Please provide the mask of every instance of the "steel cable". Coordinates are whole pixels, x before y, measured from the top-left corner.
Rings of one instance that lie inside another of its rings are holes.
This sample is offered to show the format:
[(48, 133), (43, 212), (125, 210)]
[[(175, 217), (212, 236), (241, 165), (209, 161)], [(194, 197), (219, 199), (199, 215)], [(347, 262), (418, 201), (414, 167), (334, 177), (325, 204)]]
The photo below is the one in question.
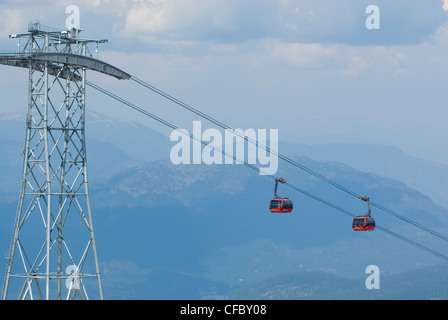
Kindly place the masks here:
[[(258, 147), (260, 147), (278, 157), (284, 161), (306, 172), (343, 191), (354, 197), (359, 198), (361, 195), (337, 183), (293, 160), (279, 153), (270, 150), (270, 148), (259, 143), (239, 132), (234, 131), (234, 134), (239, 136), (254, 144)], [(231, 127), (187, 104), (138, 78), (131, 76), (131, 79), (142, 86), (152, 91), (173, 102), (186, 109), (207, 120), (224, 129), (232, 130)], [(448, 242), (448, 237), (425, 226), (381, 205), (371, 201), (371, 205), (379, 209), (419, 228), (443, 240)]]
[[(87, 80), (86, 84), (98, 91), (133, 109), (174, 130), (179, 130), (180, 128), (171, 123), (124, 99), (114, 94), (109, 91), (98, 86)], [(386, 228), (377, 225), (376, 227), (380, 230), (392, 236), (442, 259), (448, 261), (448, 256), (429, 248), (414, 241), (398, 234)], [(357, 215), (328, 201), (310, 193), (290, 183), (285, 183), (291, 188), (311, 198), (345, 214), (352, 217), (356, 217)], [(258, 171), (259, 168), (243, 160), (237, 158), (236, 155), (230, 155), (221, 149), (214, 147), (214, 149), (226, 156), (233, 158), (233, 160), (237, 161), (243, 164), (253, 170)], [(193, 139), (200, 142), (206, 146), (209, 144), (190, 133), (179, 131)], [(265, 178), (275, 179), (275, 177), (271, 175), (266, 175)]]

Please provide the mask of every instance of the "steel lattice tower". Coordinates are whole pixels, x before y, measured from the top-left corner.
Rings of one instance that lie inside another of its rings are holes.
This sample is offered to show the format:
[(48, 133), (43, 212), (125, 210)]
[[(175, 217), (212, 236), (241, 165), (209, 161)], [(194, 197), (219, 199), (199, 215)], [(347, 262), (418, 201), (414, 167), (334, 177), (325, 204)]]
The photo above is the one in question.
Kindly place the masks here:
[(27, 34), (10, 35), (10, 38), (18, 38), (18, 53), (0, 55), (0, 64), (28, 68), (29, 72), (28, 100), (22, 181), (11, 243), (1, 297), (6, 300), (13, 284), (19, 299), (55, 299), (76, 298), (89, 299), (88, 292), (93, 286), (99, 299), (104, 299), (88, 189), (85, 128), (86, 90), (86, 70), (94, 70), (122, 79), (129, 79), (130, 75), (93, 57), (88, 44), (99, 45), (107, 40), (87, 40), (79, 38), (80, 30), (58, 31), (36, 23), (30, 23)]

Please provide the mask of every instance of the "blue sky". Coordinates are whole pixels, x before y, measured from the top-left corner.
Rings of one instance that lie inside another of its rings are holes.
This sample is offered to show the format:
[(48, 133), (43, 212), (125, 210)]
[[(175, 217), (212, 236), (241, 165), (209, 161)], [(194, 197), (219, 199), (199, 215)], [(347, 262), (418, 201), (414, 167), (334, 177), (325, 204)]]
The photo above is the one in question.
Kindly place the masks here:
[[(64, 28), (67, 15), (64, 8), (72, 4), (79, 6), (83, 38), (107, 38), (110, 43), (100, 46), (100, 58), (152, 84), (235, 128), (279, 129), (279, 140), (301, 143), (378, 143), (397, 146), (410, 154), (448, 164), (448, 1), (434, 0), (320, 0), (226, 0), (124, 0), (56, 1), (0, 0), (0, 51), (14, 51), (16, 42), (7, 38), (9, 34), (26, 32), (28, 22), (38, 20), (45, 25)], [(186, 129), (191, 129), (192, 121), (199, 118), (184, 113), (130, 82), (123, 82), (90, 72), (88, 79), (149, 109), (153, 112)], [(0, 66), (0, 116), (26, 111), (26, 71)], [(90, 111), (128, 120), (139, 121), (160, 130), (151, 120), (142, 120), (140, 116), (92, 91), (87, 100)], [(380, 9), (380, 30), (369, 30), (365, 27), (366, 7), (372, 3)], [(286, 155), (288, 150), (278, 150)]]

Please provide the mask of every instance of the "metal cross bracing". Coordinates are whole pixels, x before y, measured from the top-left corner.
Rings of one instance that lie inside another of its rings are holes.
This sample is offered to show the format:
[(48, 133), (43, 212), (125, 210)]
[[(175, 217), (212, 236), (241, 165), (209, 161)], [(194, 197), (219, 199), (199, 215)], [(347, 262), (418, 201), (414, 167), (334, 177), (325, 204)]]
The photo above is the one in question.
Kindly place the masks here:
[(28, 68), (28, 100), (23, 168), (20, 193), (1, 298), (7, 299), (12, 293), (20, 299), (55, 299), (76, 298), (89, 299), (88, 288), (96, 287), (94, 296), (103, 299), (102, 285), (88, 189), (85, 129), (86, 87), (86, 70), (94, 70), (122, 79), (129, 79), (129, 75), (118, 69), (93, 57), (88, 45), (92, 43), (98, 45), (106, 40), (84, 40), (79, 38), (79, 30), (59, 31), (34, 23), (29, 25), (28, 33), (9, 37), (19, 39), (19, 49), (17, 53), (0, 55), (0, 64)]

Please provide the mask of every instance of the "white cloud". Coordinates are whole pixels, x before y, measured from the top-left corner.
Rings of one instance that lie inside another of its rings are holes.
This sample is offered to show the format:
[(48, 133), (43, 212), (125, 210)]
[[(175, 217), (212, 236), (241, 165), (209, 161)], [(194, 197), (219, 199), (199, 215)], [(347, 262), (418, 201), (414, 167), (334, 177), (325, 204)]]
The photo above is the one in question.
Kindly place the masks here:
[(166, 31), (169, 25), (168, 22), (168, 17), (166, 17), (166, 6), (167, 4), (163, 1), (153, 1), (149, 3), (144, 3), (138, 2), (132, 6), (129, 10), (126, 15), (126, 20), (123, 32), (124, 35), (131, 35), (137, 33), (159, 33), (163, 31)]
[(355, 76), (359, 75), (362, 71), (366, 69), (366, 68), (369, 64), (368, 60), (357, 55), (354, 55), (350, 57), (350, 61), (347, 66), (346, 68), (342, 69), (341, 73), (345, 75)]
[[(364, 124), (364, 115), (356, 111), (359, 106), (370, 101), (370, 92), (374, 92), (381, 104), (368, 106), (376, 112), (369, 119), (369, 134), (394, 136), (392, 132), (375, 131), (375, 120), (380, 128), (383, 124), (380, 114), (387, 115), (394, 123), (393, 128), (421, 120), (421, 116), (406, 111), (409, 106), (418, 109), (420, 102), (438, 112), (428, 112), (426, 117), (434, 122), (429, 126), (440, 130), (439, 136), (446, 136), (446, 127), (443, 121), (446, 110), (446, 91), (441, 89), (447, 69), (448, 25), (439, 21), (446, 21), (447, 12), (443, 10), (441, 0), (376, 0), (382, 15), (381, 28), (389, 38), (382, 46), (367, 41), (357, 31), (365, 31), (365, 8), (371, 1), (335, 0), (226, 0), (141, 0), (49, 1), (2, 0), (0, 4), (0, 38), (2, 51), (14, 50), (16, 42), (7, 38), (9, 33), (25, 32), (29, 21), (36, 19), (47, 25), (63, 27), (66, 19), (65, 6), (74, 3), (80, 6), (81, 22), (86, 37), (109, 37), (109, 44), (100, 47), (100, 58), (150, 82), (199, 108), (206, 106), (221, 119), (237, 126), (265, 126), (249, 116), (257, 107), (261, 114), (269, 114), (273, 106), (289, 113), (284, 125), (294, 133), (301, 124), (310, 130), (309, 135), (318, 134), (329, 129), (312, 125), (309, 120), (324, 114), (335, 128), (349, 127), (349, 116)], [(2, 71), (16, 75), (3, 78), (2, 96), (11, 99), (3, 104), (3, 108), (21, 104), (13, 98), (26, 91), (26, 74), (2, 66)], [(104, 87), (143, 100), (146, 96), (129, 84), (107, 78)], [(237, 111), (249, 115), (236, 120), (230, 115)], [(153, 113), (164, 116), (169, 112), (161, 107)], [(351, 28), (359, 22), (363, 30)], [(333, 98), (337, 100), (339, 108), (335, 110)], [(443, 8), (447, 11), (448, 0), (444, 0)], [(429, 96), (433, 100), (430, 105), (426, 100)], [(434, 41), (426, 42), (432, 35)], [(18, 91), (18, 84), (25, 87)], [(403, 45), (397, 46), (397, 39)], [(16, 89), (18, 94), (10, 95)]]
[(126, 14), (125, 23), (121, 31), (121, 35), (128, 36), (133, 34), (141, 35), (145, 34), (162, 35), (165, 37), (172, 37), (178, 40), (186, 40), (197, 37), (200, 38), (205, 34), (214, 30), (229, 31), (235, 31), (235, 25), (228, 20), (233, 18), (231, 11), (239, 7), (238, 2), (232, 1), (189, 0), (188, 0), (150, 0), (146, 1), (134, 1), (130, 6)]
[(0, 34), (3, 38), (10, 34), (18, 33), (22, 30), (24, 25), (26, 25), (27, 21), (26, 17), (24, 16), (22, 12), (18, 10), (8, 9), (0, 10), (0, 30), (1, 30)]
[[(398, 44), (417, 44), (430, 38), (440, 25), (447, 20), (438, 0), (416, 0), (411, 4), (406, 0), (397, 0), (392, 2), (387, 0), (377, 0), (376, 4), (380, 7), (383, 27), (375, 32), (365, 29), (366, 7), (371, 2), (365, 1), (339, 0), (341, 1), (327, 0), (314, 1), (306, 0), (284, 0), (280, 1), (256, 0), (241, 1), (237, 0), (150, 0), (132, 1), (128, 0), (128, 6), (123, 9), (124, 21), (118, 21), (115, 25), (121, 36), (140, 36), (147, 41), (156, 41), (158, 37), (167, 40), (182, 41), (237, 42), (267, 38), (278, 38), (282, 41), (331, 44), (338, 43), (361, 45), (382, 44), (387, 45)], [(444, 0), (444, 9), (448, 6), (448, 0)]]
[(324, 45), (316, 43), (309, 44), (303, 43), (289, 43), (281, 42), (277, 40), (269, 41), (269, 47), (272, 47), (271, 55), (276, 58), (279, 58), (289, 65), (302, 68), (321, 68), (327, 65), (329, 60), (335, 55), (337, 49), (337, 45)]
[(220, 43), (240, 43), (246, 41), (274, 38), (292, 42), (333, 44), (338, 43), (359, 45), (364, 44), (415, 44), (428, 39), (446, 19), (446, 12), (442, 9), (448, 10), (448, 0), (415, 0), (410, 5), (408, 0), (377, 0), (375, 4), (381, 9), (382, 25), (380, 32), (367, 32), (364, 22), (366, 18), (365, 9), (370, 2), (366, 1), (340, 0), (341, 1), (327, 0), (314, 1), (308, 0), (283, 0), (279, 1), (263, 0), (101, 0), (59, 0), (55, 1), (43, 0), (38, 2), (29, 0), (4, 0), (0, 5), (3, 26), (20, 16), (26, 28), (27, 21), (40, 20), (43, 24), (58, 27), (64, 25), (66, 16), (65, 7), (71, 4), (79, 5), (81, 14), (81, 26), (87, 30), (114, 30), (114, 34), (127, 38), (137, 38), (151, 44), (169, 41)]

